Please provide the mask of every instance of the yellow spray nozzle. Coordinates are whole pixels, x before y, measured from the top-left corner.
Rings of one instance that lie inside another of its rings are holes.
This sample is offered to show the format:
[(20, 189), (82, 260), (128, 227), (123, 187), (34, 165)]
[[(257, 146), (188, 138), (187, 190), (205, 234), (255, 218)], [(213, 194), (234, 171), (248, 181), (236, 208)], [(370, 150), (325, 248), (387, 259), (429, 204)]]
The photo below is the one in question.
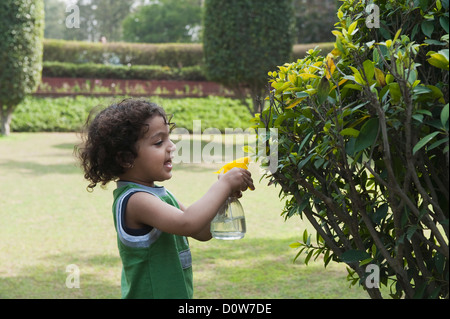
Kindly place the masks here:
[(250, 158), (248, 157), (242, 157), (224, 165), (219, 170), (215, 172), (216, 174), (225, 173), (235, 167), (239, 167), (244, 169), (248, 169), (249, 161), (250, 163)]

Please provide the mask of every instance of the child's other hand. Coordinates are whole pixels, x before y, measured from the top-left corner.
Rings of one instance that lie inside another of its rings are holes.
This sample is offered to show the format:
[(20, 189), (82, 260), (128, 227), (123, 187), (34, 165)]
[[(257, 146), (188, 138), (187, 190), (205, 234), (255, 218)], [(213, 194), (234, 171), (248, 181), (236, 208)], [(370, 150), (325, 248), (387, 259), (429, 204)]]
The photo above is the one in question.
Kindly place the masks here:
[(248, 170), (236, 167), (224, 174), (220, 174), (219, 177), (222, 182), (226, 182), (231, 188), (231, 194), (230, 196), (239, 198), (242, 197), (242, 191), (249, 189), (253, 190), (255, 189), (252, 178), (251, 179), (251, 174)]

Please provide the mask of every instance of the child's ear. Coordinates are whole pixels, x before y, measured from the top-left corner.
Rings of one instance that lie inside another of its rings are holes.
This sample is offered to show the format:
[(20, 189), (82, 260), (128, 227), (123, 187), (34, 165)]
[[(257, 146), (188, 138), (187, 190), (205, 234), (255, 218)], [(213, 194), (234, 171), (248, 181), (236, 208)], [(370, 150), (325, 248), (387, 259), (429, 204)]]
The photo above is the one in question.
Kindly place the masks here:
[(132, 153), (128, 151), (124, 151), (126, 152), (118, 152), (116, 156), (116, 160), (119, 165), (124, 168), (132, 168), (134, 165), (134, 157)]

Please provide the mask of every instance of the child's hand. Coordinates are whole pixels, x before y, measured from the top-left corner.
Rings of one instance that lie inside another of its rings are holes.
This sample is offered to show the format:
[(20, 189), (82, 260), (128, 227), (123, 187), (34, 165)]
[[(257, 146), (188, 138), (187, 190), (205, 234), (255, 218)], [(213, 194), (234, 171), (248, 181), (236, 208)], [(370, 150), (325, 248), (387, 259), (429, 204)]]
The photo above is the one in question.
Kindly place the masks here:
[(255, 188), (251, 177), (251, 173), (247, 170), (242, 168), (234, 167), (226, 173), (219, 175), (220, 181), (228, 184), (231, 190), (230, 196), (240, 198), (242, 195), (242, 191), (249, 189), (254, 190)]

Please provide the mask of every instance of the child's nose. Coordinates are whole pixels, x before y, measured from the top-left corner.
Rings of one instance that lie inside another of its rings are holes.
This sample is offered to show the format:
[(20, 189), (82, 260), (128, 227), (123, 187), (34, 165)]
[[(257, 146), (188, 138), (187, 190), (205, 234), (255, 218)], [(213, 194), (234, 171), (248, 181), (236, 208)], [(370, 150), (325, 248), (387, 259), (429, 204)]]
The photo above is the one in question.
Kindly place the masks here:
[(168, 148), (168, 152), (173, 153), (171, 152), (175, 152), (176, 148), (176, 144), (174, 144), (170, 139), (170, 143)]

